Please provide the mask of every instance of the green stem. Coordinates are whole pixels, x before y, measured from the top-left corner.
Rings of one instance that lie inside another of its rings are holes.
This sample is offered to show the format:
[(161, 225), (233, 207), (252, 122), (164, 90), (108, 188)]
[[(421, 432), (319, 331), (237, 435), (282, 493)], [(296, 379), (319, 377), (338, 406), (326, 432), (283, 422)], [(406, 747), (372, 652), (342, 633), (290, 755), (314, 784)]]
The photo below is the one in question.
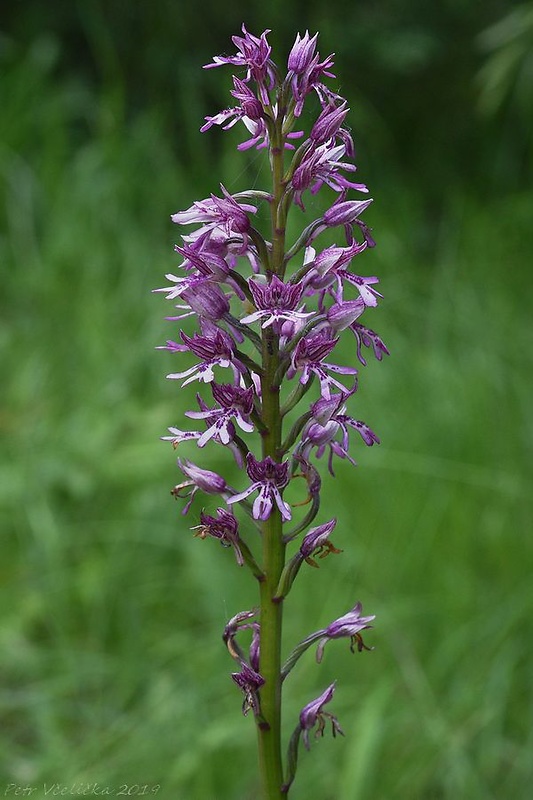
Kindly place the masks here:
[[(276, 592), (285, 563), (285, 545), (283, 537), (281, 514), (275, 506), (269, 518), (263, 522), (262, 530), (263, 542), (263, 570), (265, 578), (260, 584), (260, 619), (261, 631), (260, 672), (265, 681), (260, 691), (261, 709), (264, 721), (258, 725), (259, 757), (264, 800), (283, 800), (287, 795), (281, 791), (284, 782), (281, 749), (281, 643), (283, 603), (276, 599)], [(262, 433), (262, 456), (278, 461), (281, 436), (280, 389), (274, 378), (279, 366), (279, 337), (270, 327), (262, 331), (262, 411), (261, 416), (266, 428)], [(264, 266), (273, 274), (280, 274), (283, 268), (285, 244), (285, 215), (281, 206), (283, 194), (283, 139), (279, 124), (275, 124), (271, 139), (271, 164), (273, 179), (273, 197), (271, 205), (272, 233), (272, 253), (269, 265)]]

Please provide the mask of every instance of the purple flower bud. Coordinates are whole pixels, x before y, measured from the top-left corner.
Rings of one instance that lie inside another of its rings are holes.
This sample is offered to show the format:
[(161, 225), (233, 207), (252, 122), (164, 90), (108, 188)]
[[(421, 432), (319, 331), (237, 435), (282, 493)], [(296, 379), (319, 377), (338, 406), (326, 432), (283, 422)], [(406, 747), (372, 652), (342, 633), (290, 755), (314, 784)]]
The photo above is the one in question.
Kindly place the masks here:
[(233, 75), (234, 89), (230, 92), (235, 98), (239, 100), (245, 116), (252, 120), (256, 121), (264, 117), (264, 111), (262, 105), (252, 90), (241, 80)]
[(333, 227), (348, 224), (352, 224), (357, 220), (359, 216), (373, 201), (371, 198), (363, 201), (347, 201), (337, 202), (324, 212), (323, 218), (326, 225)]
[(188, 304), (193, 311), (200, 317), (215, 321), (220, 320), (228, 312), (230, 307), (228, 299), (222, 290), (213, 282), (204, 280), (195, 287), (186, 290), (182, 292), (181, 296)]
[(332, 735), (335, 737), (337, 733), (344, 734), (335, 716), (330, 713), (323, 710), (324, 705), (330, 702), (333, 697), (335, 689), (335, 683), (332, 683), (320, 696), (305, 706), (300, 713), (300, 726), (303, 737), (304, 744), (306, 749), (310, 750), (309, 737), (309, 732), (316, 724), (318, 726), (314, 737), (323, 736), (327, 719), (332, 723)]
[(334, 138), (339, 130), (349, 110), (346, 106), (346, 102), (337, 108), (332, 105), (324, 108), (312, 128), (310, 134), (310, 138), (318, 145), (328, 142)]
[(364, 311), (366, 307), (361, 297), (351, 301), (341, 301), (333, 304), (326, 312), (326, 317), (329, 324), (335, 333), (342, 331), (349, 327)]
[[(224, 495), (227, 489), (226, 481), (221, 476), (214, 472), (209, 470), (204, 470), (188, 460), (178, 458), (177, 461), (179, 467), (188, 479), (175, 487), (170, 491), (176, 498), (181, 497), (188, 497), (190, 498), (182, 512), (185, 515), (189, 509), (195, 494), (199, 491), (209, 494), (220, 494)], [(191, 487), (191, 491), (186, 491)]]
[(325, 357), (333, 350), (338, 340), (332, 336), (331, 331), (322, 330), (317, 333), (301, 338), (295, 348), (291, 358), (291, 365), (287, 373), (288, 377), (292, 378), (297, 372), (301, 371), (300, 382), (305, 385), (309, 380), (312, 374), (316, 375), (319, 380), (321, 389), (321, 396), (328, 401), (331, 396), (331, 391), (334, 386), (343, 393), (347, 393), (346, 387), (330, 375), (329, 372), (347, 375), (357, 375), (357, 369), (350, 367), (344, 367), (324, 361)]
[(303, 38), (298, 33), (296, 39), (288, 57), (288, 69), (296, 74), (300, 74), (306, 71), (312, 63), (314, 59), (318, 32), (311, 38), (307, 30)]

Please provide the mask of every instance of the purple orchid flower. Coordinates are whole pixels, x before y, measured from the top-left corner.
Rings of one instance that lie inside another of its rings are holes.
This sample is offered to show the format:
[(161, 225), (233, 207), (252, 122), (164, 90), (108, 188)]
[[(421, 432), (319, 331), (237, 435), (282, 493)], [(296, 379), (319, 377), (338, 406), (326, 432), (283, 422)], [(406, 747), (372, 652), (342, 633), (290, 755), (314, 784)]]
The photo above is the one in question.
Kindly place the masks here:
[[(321, 399), (312, 406), (312, 417), (303, 430), (298, 452), (304, 459), (308, 458), (312, 449), (316, 448), (316, 458), (321, 458), (328, 446), (330, 450), (328, 469), (330, 474), (334, 475), (333, 464), (333, 456), (335, 455), (356, 465), (356, 461), (348, 454), (349, 442), (348, 426), (357, 430), (366, 445), (371, 446), (380, 442), (379, 438), (364, 422), (356, 420), (345, 413), (346, 409), (344, 402), (349, 394), (334, 395), (329, 399)], [(342, 435), (340, 441), (336, 438), (339, 431)]]
[(318, 93), (319, 97), (323, 97), (325, 88), (321, 82), (322, 77), (334, 77), (331, 68), (333, 64), (332, 55), (328, 56), (323, 62), (319, 62), (320, 56), (316, 51), (317, 33), (311, 38), (307, 30), (303, 38), (299, 33), (288, 57), (288, 66), (289, 72), (287, 78), (290, 85), (294, 103), (294, 114), (296, 118), (301, 115), (306, 97), (313, 89)]
[(340, 144), (332, 147), (329, 142), (315, 147), (310, 147), (295, 170), (290, 183), (293, 193), (294, 202), (305, 211), (302, 199), (302, 193), (309, 188), (312, 194), (316, 194), (324, 183), (337, 192), (343, 193), (350, 188), (363, 192), (369, 192), (364, 184), (352, 182), (338, 173), (340, 170), (351, 172), (357, 171), (355, 165), (342, 161), (346, 153), (346, 144)]
[(245, 717), (251, 709), (256, 715), (260, 713), (260, 706), (259, 702), (258, 691), (265, 682), (264, 678), (255, 670), (247, 664), (243, 662), (240, 673), (232, 673), (231, 677), (244, 694), (242, 710)]
[(259, 320), (263, 320), (261, 327), (265, 328), (272, 325), (277, 332), (280, 321), (299, 322), (313, 316), (314, 312), (308, 312), (296, 311), (303, 292), (303, 285), (285, 283), (274, 275), (270, 283), (265, 285), (251, 279), (248, 282), (257, 311), (242, 318), (241, 323), (250, 324)]
[[(215, 401), (219, 403), (220, 408), (210, 409), (203, 408), (198, 412), (191, 411), (185, 412), (186, 416), (193, 419), (209, 419), (209, 426), (207, 430), (198, 440), (198, 446), (203, 447), (212, 437), (217, 436), (223, 444), (227, 445), (234, 437), (235, 431), (230, 419), (235, 418), (238, 425), (244, 432), (249, 433), (253, 431), (254, 427), (249, 418), (253, 409), (254, 397), (253, 387), (244, 389), (232, 384), (219, 385), (212, 381), (211, 388)], [(198, 398), (200, 403), (202, 398)]]
[(282, 498), (280, 492), (288, 483), (288, 462), (277, 463), (269, 456), (258, 462), (250, 452), (247, 456), (246, 471), (253, 483), (245, 490), (228, 498), (226, 502), (230, 504), (241, 501), (257, 490), (258, 495), (253, 504), (252, 512), (254, 519), (267, 520), (270, 516), (275, 503), (284, 520), (291, 520), (291, 511), (289, 506)]
[(200, 525), (191, 528), (196, 531), (195, 536), (199, 538), (204, 539), (210, 536), (220, 541), (222, 547), (231, 547), (234, 551), (237, 563), (240, 567), (244, 565), (244, 560), (240, 546), (240, 539), (238, 531), (238, 521), (232, 512), (222, 508), (218, 508), (216, 518), (201, 511), (200, 518)]
[(323, 144), (335, 139), (349, 110), (345, 101), (339, 106), (329, 105), (324, 108), (314, 124), (309, 135), (310, 139), (317, 145)]
[(300, 713), (300, 726), (305, 747), (310, 750), (309, 733), (317, 724), (317, 729), (314, 737), (323, 736), (326, 723), (326, 719), (330, 721), (332, 726), (332, 734), (334, 738), (337, 733), (344, 735), (336, 717), (330, 713), (323, 710), (324, 706), (332, 700), (335, 689), (335, 683), (332, 683), (320, 696), (305, 706)]
[[(163, 438), (175, 447), (188, 441), (209, 449), (212, 443), (228, 448), (248, 477), (239, 493), (219, 474), (178, 458), (183, 480), (171, 492), (185, 501), (184, 514), (199, 491), (217, 497), (217, 512), (202, 511), (193, 530), (200, 539), (211, 538), (232, 551), (237, 565), (249, 568), (261, 587), (258, 610), (239, 612), (226, 624), (223, 639), (237, 667), (231, 678), (244, 694), (243, 714), (253, 711), (257, 725), (264, 794), (287, 794), (295, 776), (300, 741), (309, 749), (311, 732), (320, 737), (330, 722), (333, 735), (343, 732), (335, 716), (325, 709), (334, 696), (335, 683), (302, 709), (289, 745), (285, 776), (277, 745), (281, 712), (280, 686), (301, 657), (314, 645), (319, 662), (329, 640), (347, 637), (352, 649), (367, 649), (361, 636), (375, 618), (363, 615), (361, 603), (327, 626), (299, 641), (281, 665), (278, 656), (283, 607), (304, 561), (315, 568), (327, 554), (342, 552), (331, 543), (336, 517), (316, 526), (321, 503), (320, 459), (325, 455), (331, 475), (336, 457), (355, 463), (348, 450), (354, 429), (369, 448), (380, 441), (366, 423), (347, 414), (346, 401), (357, 391), (358, 369), (328, 361), (341, 336), (349, 329), (356, 339), (357, 357), (364, 366), (363, 349), (372, 348), (377, 361), (389, 352), (377, 334), (359, 320), (379, 302), (378, 277), (360, 275), (352, 260), (376, 244), (362, 215), (371, 203), (366, 185), (356, 182), (355, 146), (347, 121), (348, 101), (326, 85), (326, 78), (333, 77), (333, 56), (322, 59), (317, 49), (318, 34), (298, 34), (289, 54), (285, 76), (272, 61), (267, 29), (256, 37), (242, 25), (242, 34), (232, 38), (237, 51), (231, 56), (216, 56), (206, 69), (227, 65), (234, 68), (230, 107), (205, 118), (201, 131), (217, 126), (227, 130), (242, 123), (246, 132), (237, 150), (267, 149), (271, 180), (266, 191), (254, 188), (233, 195), (225, 188), (171, 216), (176, 225), (191, 226), (175, 247), (181, 262), (159, 291), (179, 309), (169, 320), (189, 319), (197, 327), (180, 331), (161, 348), (173, 353), (191, 353), (186, 363), (167, 376), (185, 386), (194, 381), (211, 386), (212, 403), (197, 395), (198, 409), (183, 412), (187, 418), (200, 421), (201, 432), (171, 427)], [(325, 186), (333, 191), (333, 201), (294, 236), (290, 213)], [(290, 505), (283, 496), (290, 479), (305, 479), (299, 502)], [(305, 98), (314, 92), (320, 108), (313, 118), (303, 112)], [(306, 136), (291, 160), (283, 150), (295, 149), (294, 140)], [(261, 545), (248, 536), (247, 527), (261, 531)], [(351, 199), (351, 190), (368, 194), (364, 200)], [(242, 523), (237, 520), (236, 503), (246, 512)], [(218, 368), (231, 370), (221, 382)], [(250, 647), (239, 644), (242, 632)], [(293, 521), (293, 507), (302, 506)], [(318, 246), (319, 237), (330, 239)]]
[(332, 372), (344, 375), (357, 375), (358, 370), (351, 367), (344, 367), (326, 362), (322, 360), (334, 349), (338, 341), (328, 330), (322, 330), (317, 333), (301, 338), (296, 346), (291, 358), (291, 364), (287, 374), (288, 378), (294, 377), (297, 373), (301, 372), (299, 380), (304, 385), (308, 382), (312, 374), (316, 375), (320, 383), (321, 395), (324, 399), (329, 400), (333, 386), (345, 394), (349, 393), (345, 386), (327, 373)]
[(371, 649), (365, 645), (361, 636), (361, 631), (371, 628), (370, 623), (375, 619), (375, 615), (365, 616), (361, 616), (362, 609), (362, 605), (359, 601), (351, 610), (341, 617), (335, 620), (323, 631), (323, 635), (318, 644), (316, 656), (318, 664), (322, 660), (324, 648), (329, 640), (348, 637), (351, 641), (350, 649), (353, 653), (356, 645), (359, 652)]
[(341, 551), (333, 546), (329, 539), (329, 537), (336, 525), (337, 520), (334, 518), (328, 522), (316, 527), (310, 529), (303, 539), (300, 548), (300, 557), (313, 567), (319, 567), (313, 557), (325, 558), (329, 553), (340, 553)]
[(235, 357), (235, 345), (233, 339), (224, 331), (213, 326), (208, 321), (204, 321), (202, 328), (202, 334), (194, 333), (192, 337), (181, 331), (180, 336), (184, 344), (180, 344), (169, 340), (166, 345), (155, 349), (164, 349), (181, 352), (191, 351), (201, 362), (183, 371), (167, 375), (167, 379), (177, 379), (186, 378), (181, 385), (185, 386), (195, 380), (206, 383), (214, 382), (214, 367), (231, 368), (236, 381), (245, 371), (245, 366)]
[[(207, 494), (219, 494), (224, 497), (227, 495), (227, 485), (225, 480), (218, 474), (212, 471), (203, 469), (186, 459), (177, 458), (177, 462), (179, 467), (188, 479), (174, 487), (171, 492), (176, 498), (181, 497), (188, 497), (189, 499), (182, 512), (185, 515), (188, 511), (197, 492), (201, 491)], [(188, 491), (190, 487), (192, 491)]]

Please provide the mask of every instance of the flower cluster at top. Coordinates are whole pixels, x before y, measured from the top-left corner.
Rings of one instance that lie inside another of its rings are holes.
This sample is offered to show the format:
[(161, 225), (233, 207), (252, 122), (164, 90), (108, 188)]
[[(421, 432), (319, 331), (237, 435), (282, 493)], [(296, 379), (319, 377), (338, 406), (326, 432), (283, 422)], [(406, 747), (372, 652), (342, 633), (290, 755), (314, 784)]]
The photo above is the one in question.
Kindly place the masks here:
[[(323, 456), (332, 475), (338, 458), (355, 464), (350, 441), (353, 430), (368, 447), (380, 441), (371, 427), (347, 413), (347, 403), (358, 389), (358, 368), (337, 363), (334, 353), (341, 336), (351, 337), (359, 365), (365, 365), (368, 352), (379, 361), (389, 350), (365, 319), (379, 303), (378, 278), (359, 274), (359, 257), (375, 243), (362, 215), (371, 203), (366, 185), (355, 181), (354, 142), (346, 122), (348, 102), (324, 83), (334, 76), (332, 55), (322, 60), (317, 50), (317, 35), (298, 35), (290, 52), (284, 76), (272, 59), (266, 31), (258, 38), (242, 27), (242, 36), (233, 36), (237, 54), (215, 57), (206, 69), (229, 65), (233, 70), (232, 106), (206, 119), (202, 132), (218, 125), (227, 130), (241, 122), (246, 134), (238, 149), (268, 150), (272, 185), (265, 190), (252, 189), (231, 194), (226, 187), (172, 216), (173, 222), (186, 229), (175, 249), (180, 262), (174, 274), (167, 274), (168, 285), (159, 289), (176, 309), (168, 319), (176, 322), (191, 317), (197, 328), (180, 331), (161, 348), (193, 359), (167, 376), (184, 386), (195, 381), (204, 385), (204, 396), (197, 394), (198, 408), (185, 413), (196, 429), (169, 428), (169, 435), (161, 437), (175, 445), (192, 440), (200, 450), (214, 444), (228, 448), (241, 471), (242, 484), (234, 489), (223, 476), (180, 457), (177, 463), (185, 478), (172, 492), (187, 499), (183, 513), (189, 510), (197, 493), (215, 495), (220, 503), (215, 517), (202, 512), (197, 536), (214, 538), (233, 549), (238, 565), (248, 564), (257, 575), (261, 570), (252, 556), (253, 545), (244, 541), (235, 512), (240, 509), (261, 527), (274, 513), (282, 518), (285, 543), (307, 528), (319, 512), (321, 479), (317, 468)], [(308, 531), (296, 556), (289, 562), (280, 585), (280, 596), (285, 596), (303, 560), (316, 566), (313, 556), (337, 551), (328, 541), (335, 519)], [(257, 708), (256, 693), (262, 682), (257, 658), (238, 657), (242, 672), (233, 677), (245, 694), (245, 708)], [(293, 241), (287, 242), (287, 217), (291, 211), (300, 214), (317, 206), (313, 198), (322, 188), (330, 203)], [(299, 522), (283, 491), (295, 477), (303, 478), (303, 499), (309, 508)], [(307, 744), (308, 729), (320, 716), (320, 708), (334, 694), (331, 686), (313, 707), (303, 712), (301, 727)], [(303, 107), (309, 98), (319, 113), (305, 131)], [(318, 240), (326, 232), (331, 242), (333, 230), (339, 234), (336, 243), (320, 248)], [(256, 220), (266, 216), (271, 219), (266, 232)]]
[[(288, 521), (292, 511), (281, 495), (297, 466), (306, 476), (314, 474), (313, 461), (327, 453), (329, 470), (333, 474), (335, 458), (354, 460), (349, 452), (349, 430), (355, 430), (369, 447), (380, 440), (366, 424), (346, 414), (346, 401), (357, 391), (357, 368), (333, 363), (330, 358), (344, 330), (354, 336), (358, 361), (365, 365), (364, 349), (369, 349), (379, 361), (388, 351), (380, 336), (360, 321), (363, 314), (378, 304), (377, 277), (359, 275), (352, 266), (356, 257), (374, 245), (368, 226), (359, 218), (373, 200), (349, 199), (349, 190), (367, 193), (366, 185), (350, 181), (344, 173), (354, 173), (354, 147), (350, 131), (343, 126), (348, 110), (346, 101), (322, 82), (332, 75), (332, 56), (321, 61), (316, 49), (316, 36), (298, 36), (289, 55), (287, 76), (282, 80), (272, 59), (266, 31), (258, 39), (243, 28), (243, 36), (232, 37), (238, 49), (236, 56), (218, 57), (207, 68), (227, 65), (243, 68), (243, 77), (232, 76), (238, 105), (207, 119), (202, 131), (217, 123), (227, 128), (240, 121), (252, 136), (244, 145), (275, 148), (274, 137), (285, 147), (305, 133), (291, 130), (309, 94), (316, 93), (322, 109), (281, 178), (281, 199), (263, 191), (251, 190), (231, 195), (225, 188), (171, 217), (180, 226), (196, 225), (175, 248), (181, 259), (178, 274), (167, 274), (170, 285), (154, 291), (164, 292), (180, 312), (167, 319), (178, 321), (190, 315), (197, 321), (197, 330), (191, 335), (180, 329), (178, 340), (169, 340), (161, 349), (193, 355), (195, 364), (167, 376), (186, 385), (194, 381), (210, 385), (212, 403), (198, 395), (199, 410), (189, 411), (186, 416), (204, 425), (202, 430), (169, 429), (170, 436), (162, 437), (174, 444), (195, 439), (200, 449), (212, 441), (230, 448), (240, 466), (245, 466), (250, 483), (243, 491), (232, 491), (221, 477), (181, 459), (178, 463), (188, 480), (180, 487), (221, 495), (232, 505), (257, 492), (252, 515), (260, 521), (268, 518), (274, 505)], [(284, 381), (294, 389), (287, 405), (303, 398), (314, 382), (320, 389), (296, 427), (297, 435), (291, 432), (276, 463), (269, 457), (262, 460), (250, 451), (242, 435), (261, 428), (261, 364), (253, 357), (261, 351), (260, 333), (269, 328), (276, 338), (279, 357), (277, 385)], [(324, 184), (334, 190), (333, 204), (308, 226), (296, 242), (274, 263), (273, 245), (253, 225), (259, 203), (276, 204), (277, 221), (284, 224), (291, 204), (303, 207), (305, 192), (316, 193)], [(317, 251), (315, 247), (319, 234), (334, 227), (341, 230), (344, 241)], [(300, 254), (299, 264), (288, 274)]]

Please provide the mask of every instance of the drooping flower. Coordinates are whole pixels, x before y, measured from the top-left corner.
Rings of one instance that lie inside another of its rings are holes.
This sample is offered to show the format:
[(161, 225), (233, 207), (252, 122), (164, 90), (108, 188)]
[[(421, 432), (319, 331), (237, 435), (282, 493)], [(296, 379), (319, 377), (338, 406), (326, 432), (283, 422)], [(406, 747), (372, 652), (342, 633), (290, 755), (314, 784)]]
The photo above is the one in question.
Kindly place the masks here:
[(259, 673), (246, 663), (242, 663), (240, 673), (232, 673), (231, 677), (244, 694), (244, 698), (242, 707), (242, 711), (245, 716), (251, 709), (256, 716), (260, 711), (260, 705), (258, 691), (265, 682), (264, 678)]
[(319, 567), (313, 557), (325, 558), (329, 553), (340, 553), (341, 551), (333, 546), (329, 539), (329, 537), (336, 525), (337, 520), (334, 518), (328, 522), (316, 527), (310, 529), (303, 539), (300, 548), (300, 554), (303, 559), (312, 566)]
[(314, 737), (323, 736), (326, 723), (329, 720), (332, 726), (332, 734), (334, 738), (337, 733), (344, 735), (336, 717), (332, 714), (324, 710), (324, 706), (332, 700), (335, 689), (335, 683), (332, 683), (320, 696), (306, 705), (300, 713), (300, 726), (305, 747), (310, 750), (309, 733), (317, 724), (317, 729)]
[(200, 515), (200, 525), (191, 528), (196, 531), (195, 536), (204, 539), (210, 536), (220, 541), (222, 547), (232, 547), (234, 551), (237, 563), (240, 567), (244, 565), (244, 560), (240, 546), (240, 539), (238, 531), (238, 521), (232, 512), (222, 508), (218, 508), (216, 517), (206, 514), (202, 511)]
[(291, 519), (291, 511), (289, 506), (282, 498), (280, 491), (288, 484), (288, 462), (276, 463), (269, 455), (260, 462), (250, 452), (247, 456), (246, 470), (252, 483), (247, 489), (228, 498), (226, 503), (230, 504), (241, 501), (257, 490), (258, 495), (253, 504), (252, 512), (254, 519), (265, 520), (270, 517), (274, 504), (278, 507), (283, 519), (287, 520)]
[(227, 484), (223, 477), (213, 471), (203, 469), (186, 459), (177, 458), (177, 462), (179, 467), (188, 479), (174, 487), (171, 492), (176, 498), (181, 497), (188, 497), (189, 499), (182, 512), (183, 514), (187, 513), (197, 492), (201, 491), (207, 494), (219, 494), (226, 497), (227, 489)]

